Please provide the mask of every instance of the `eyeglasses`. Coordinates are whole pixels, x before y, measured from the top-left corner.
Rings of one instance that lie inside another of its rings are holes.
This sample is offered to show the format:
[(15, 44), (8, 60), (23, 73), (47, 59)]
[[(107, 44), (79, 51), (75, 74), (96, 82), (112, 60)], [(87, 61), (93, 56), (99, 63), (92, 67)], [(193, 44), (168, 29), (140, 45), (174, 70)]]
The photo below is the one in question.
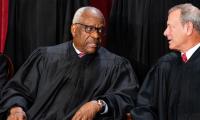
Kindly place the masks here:
[(74, 24), (78, 24), (84, 27), (86, 33), (92, 33), (96, 31), (96, 32), (100, 34), (104, 34), (104, 27), (102, 27), (98, 28), (90, 25), (85, 25), (80, 23), (76, 23)]

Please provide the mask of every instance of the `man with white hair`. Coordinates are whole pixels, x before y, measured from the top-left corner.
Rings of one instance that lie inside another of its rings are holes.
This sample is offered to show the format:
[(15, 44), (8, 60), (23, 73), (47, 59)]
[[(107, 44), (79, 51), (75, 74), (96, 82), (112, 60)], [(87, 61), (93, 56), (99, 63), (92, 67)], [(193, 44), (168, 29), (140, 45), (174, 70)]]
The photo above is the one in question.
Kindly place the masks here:
[(200, 47), (200, 10), (196, 7), (191, 4), (183, 4), (177, 5), (171, 8), (168, 13), (167, 27), (164, 33), (168, 40), (170, 49), (175, 51), (168, 54), (164, 56), (155, 64), (146, 77), (144, 82), (139, 92), (137, 99), (136, 108), (133, 109), (132, 113), (134, 120), (200, 120)]
[(138, 86), (137, 84), (135, 75), (128, 60), (112, 53), (108, 51), (100, 45), (104, 32), (105, 21), (102, 13), (97, 9), (93, 7), (82, 7), (75, 13), (71, 27), (71, 31), (73, 38), (73, 40), (56, 46), (39, 48), (32, 53), (28, 59), (22, 66), (10, 82), (4, 87), (2, 94), (3, 97), (0, 103), (0, 111), (2, 119), (13, 120), (77, 120), (123, 120), (126, 114), (133, 106), (133, 102), (136, 95)]

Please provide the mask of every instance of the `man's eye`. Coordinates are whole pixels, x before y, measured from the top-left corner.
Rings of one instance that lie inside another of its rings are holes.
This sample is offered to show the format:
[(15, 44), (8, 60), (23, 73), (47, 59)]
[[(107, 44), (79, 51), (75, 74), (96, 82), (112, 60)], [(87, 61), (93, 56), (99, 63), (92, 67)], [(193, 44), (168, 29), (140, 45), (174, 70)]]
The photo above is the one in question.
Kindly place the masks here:
[(103, 33), (103, 29), (101, 28), (99, 29), (98, 30), (99, 33)]
[(88, 27), (90, 26), (86, 27), (86, 31), (91, 32), (93, 29), (93, 27)]

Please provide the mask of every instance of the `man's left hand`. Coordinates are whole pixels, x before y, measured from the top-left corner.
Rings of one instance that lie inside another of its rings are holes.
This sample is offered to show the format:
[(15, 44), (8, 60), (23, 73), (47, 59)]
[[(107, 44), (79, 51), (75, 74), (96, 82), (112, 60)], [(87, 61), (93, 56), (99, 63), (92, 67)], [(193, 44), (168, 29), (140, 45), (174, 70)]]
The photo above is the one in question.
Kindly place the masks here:
[(95, 116), (97, 113), (98, 112), (101, 110), (101, 106), (98, 105), (97, 102), (91, 101), (86, 103), (82, 106), (81, 107), (75, 114), (72, 119), (73, 120), (93, 120)]

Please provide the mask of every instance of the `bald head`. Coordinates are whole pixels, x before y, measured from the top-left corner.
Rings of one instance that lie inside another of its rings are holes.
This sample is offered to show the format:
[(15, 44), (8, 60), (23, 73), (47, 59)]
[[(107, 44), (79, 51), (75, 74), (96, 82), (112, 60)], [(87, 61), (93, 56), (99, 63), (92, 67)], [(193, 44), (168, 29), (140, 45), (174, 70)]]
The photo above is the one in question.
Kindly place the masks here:
[(103, 20), (105, 25), (105, 20), (103, 15), (101, 11), (98, 9), (94, 7), (88, 6), (86, 7), (82, 7), (77, 10), (74, 15), (73, 19), (72, 24), (79, 23), (80, 23), (85, 19), (87, 18), (84, 16), (90, 16), (98, 18)]

